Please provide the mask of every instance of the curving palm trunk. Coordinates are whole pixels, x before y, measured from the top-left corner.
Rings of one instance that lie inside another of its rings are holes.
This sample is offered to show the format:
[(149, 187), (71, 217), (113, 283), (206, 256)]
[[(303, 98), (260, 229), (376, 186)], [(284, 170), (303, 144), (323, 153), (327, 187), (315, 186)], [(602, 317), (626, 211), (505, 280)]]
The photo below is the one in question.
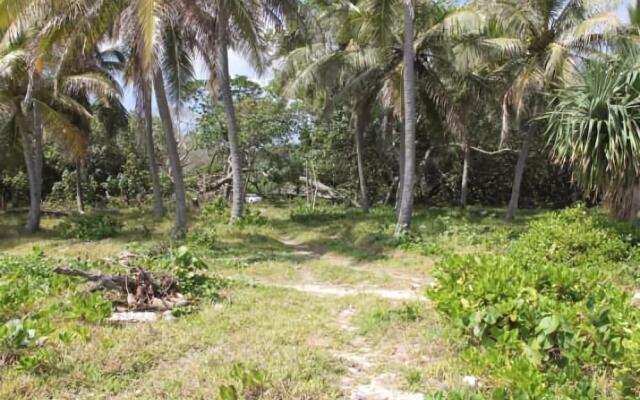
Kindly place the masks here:
[(172, 118), (164, 85), (164, 80), (162, 72), (158, 67), (154, 74), (154, 86), (157, 104), (164, 131), (168, 157), (170, 163), (176, 202), (176, 219), (172, 234), (173, 239), (183, 239), (187, 230), (187, 219), (186, 196), (182, 169)]
[(461, 185), (461, 189), (460, 204), (463, 208), (467, 206), (468, 188), (468, 182), (469, 166), (471, 155), (470, 147), (468, 143), (464, 143), (464, 153), (463, 168)]
[(515, 173), (513, 183), (511, 196), (506, 216), (506, 219), (510, 221), (514, 219), (518, 206), (522, 181), (526, 165), (531, 140), (533, 136), (535, 128), (533, 121), (530, 121), (522, 143), (515, 169)]
[(526, 164), (526, 158), (527, 160), (531, 133), (527, 132), (524, 138), (517, 162), (514, 177), (511, 196), (506, 216), (506, 220), (513, 220), (518, 207), (521, 185)]
[(368, 105), (366, 104), (359, 104), (356, 106), (355, 139), (358, 171), (361, 196), (361, 208), (364, 213), (369, 213), (369, 201), (366, 181), (364, 161), (364, 152), (363, 148), (364, 132), (366, 128), (367, 122)]
[(244, 205), (244, 194), (242, 170), (243, 161), (239, 145), (239, 137), (232, 94), (230, 85), (228, 61), (228, 26), (225, 15), (220, 16), (218, 29), (217, 62), (216, 67), (220, 93), (225, 110), (232, 171), (232, 205), (230, 219), (232, 223), (242, 218)]
[(29, 232), (34, 233), (40, 229), (41, 209), (42, 187), (43, 149), (42, 145), (43, 137), (42, 122), (37, 107), (33, 107), (33, 122), (31, 135), (27, 132), (21, 129), (21, 136), (25, 161), (29, 184), (29, 192), (30, 202), (26, 228)]
[(152, 184), (154, 204), (154, 216), (159, 219), (165, 216), (165, 210), (162, 197), (158, 168), (153, 137), (152, 116), (151, 88), (150, 84), (145, 84), (145, 89), (143, 93), (143, 109), (145, 125), (145, 136), (147, 148), (149, 169), (152, 180)]
[(413, 207), (413, 192), (415, 180), (415, 135), (416, 125), (415, 102), (415, 86), (414, 53), (413, 43), (414, 35), (414, 13), (412, 0), (404, 0), (404, 26), (403, 55), (404, 71), (403, 75), (404, 107), (404, 167), (401, 191), (401, 200), (395, 234), (399, 235), (407, 231), (410, 225)]

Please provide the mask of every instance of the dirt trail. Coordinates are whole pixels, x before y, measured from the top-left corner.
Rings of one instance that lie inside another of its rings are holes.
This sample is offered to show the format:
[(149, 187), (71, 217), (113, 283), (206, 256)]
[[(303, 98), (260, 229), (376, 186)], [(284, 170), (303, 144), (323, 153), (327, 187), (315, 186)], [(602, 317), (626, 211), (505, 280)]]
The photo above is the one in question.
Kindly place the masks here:
[(323, 296), (331, 296), (342, 297), (360, 295), (370, 295), (389, 300), (408, 301), (427, 301), (424, 297), (416, 291), (412, 289), (402, 290), (384, 289), (365, 287), (340, 285), (320, 284), (291, 284), (267, 282), (263, 281), (261, 283), (273, 286), (287, 288), (314, 295)]
[[(389, 354), (380, 354), (364, 335), (356, 335), (357, 329), (353, 324), (352, 320), (357, 311), (352, 305), (339, 312), (334, 322), (345, 335), (353, 336), (344, 348), (332, 351), (333, 355), (347, 365), (347, 371), (339, 384), (346, 398), (353, 400), (423, 400), (424, 394), (403, 391), (398, 388), (401, 380), (399, 376), (400, 371), (387, 371), (384, 367), (390, 363)], [(413, 276), (405, 272), (385, 271), (374, 270), (357, 265), (347, 258), (342, 256), (317, 250), (289, 238), (283, 238), (280, 242), (294, 249), (294, 254), (323, 259), (329, 266), (346, 267), (355, 271), (373, 273), (379, 276), (387, 276), (407, 287), (400, 289), (384, 289), (359, 285), (352, 286), (310, 282), (298, 283), (289, 282), (285, 283), (263, 282), (263, 283), (307, 293), (318, 296), (331, 296), (342, 297), (358, 295), (368, 295), (391, 301), (427, 301), (422, 294), (423, 289), (431, 280), (422, 276)]]
[[(358, 335), (348, 342), (347, 348), (332, 352), (335, 356), (349, 365), (347, 372), (341, 381), (341, 388), (350, 400), (422, 400), (425, 396), (420, 393), (401, 391), (397, 387), (400, 380), (396, 371), (381, 373), (377, 371), (389, 360), (385, 358), (369, 344), (364, 336)], [(349, 307), (338, 314), (337, 323), (342, 330), (348, 333), (353, 333), (357, 329), (351, 324), (351, 319), (355, 313), (354, 309)]]

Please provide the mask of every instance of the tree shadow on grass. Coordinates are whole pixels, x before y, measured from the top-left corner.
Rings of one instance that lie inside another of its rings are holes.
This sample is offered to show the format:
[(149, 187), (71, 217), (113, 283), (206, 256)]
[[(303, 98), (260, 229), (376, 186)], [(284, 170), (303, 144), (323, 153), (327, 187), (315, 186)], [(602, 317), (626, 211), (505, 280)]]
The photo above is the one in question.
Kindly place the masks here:
[(275, 262), (302, 263), (319, 256), (311, 251), (306, 252), (286, 244), (275, 238), (263, 234), (238, 232), (226, 241), (216, 241), (209, 246), (204, 250), (208, 259), (214, 262), (219, 261), (224, 264), (237, 263), (248, 265), (263, 262)]

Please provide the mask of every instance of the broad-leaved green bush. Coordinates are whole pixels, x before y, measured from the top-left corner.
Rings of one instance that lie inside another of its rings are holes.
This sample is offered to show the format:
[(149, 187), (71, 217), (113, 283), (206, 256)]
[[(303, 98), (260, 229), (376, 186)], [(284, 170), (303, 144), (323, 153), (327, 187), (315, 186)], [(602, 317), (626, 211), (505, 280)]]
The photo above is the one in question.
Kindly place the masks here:
[[(53, 340), (67, 346), (73, 338), (86, 336), (82, 331), (81, 321), (95, 323), (111, 315), (111, 303), (104, 299), (100, 293), (86, 294), (84, 289), (77, 286), (78, 279), (57, 274), (53, 272), (56, 263), (39, 252), (28, 256), (0, 256), (0, 357), (7, 364), (16, 364), (18, 368), (34, 371), (39, 370), (52, 363), (55, 353), (48, 344)], [(92, 267), (77, 262), (73, 267)]]
[(634, 250), (632, 244), (603, 218), (579, 206), (559, 212), (554, 212), (531, 224), (529, 230), (515, 241), (508, 255), (472, 255), (448, 257), (437, 267), (436, 278), (439, 286), (429, 291), (429, 295), (436, 305), (467, 338), (470, 345), (465, 354), (473, 373), (485, 376), (491, 384), (486, 387), (488, 398), (549, 399), (640, 398), (640, 311), (630, 305), (630, 294), (616, 284), (618, 265), (628, 259)]
[(168, 264), (168, 269), (177, 280), (178, 290), (182, 293), (192, 296), (215, 300), (219, 299), (219, 290), (225, 286), (226, 281), (216, 275), (208, 274), (207, 272), (209, 268), (205, 262), (191, 251), (187, 246), (181, 246), (176, 249), (171, 250), (169, 256), (165, 260)]

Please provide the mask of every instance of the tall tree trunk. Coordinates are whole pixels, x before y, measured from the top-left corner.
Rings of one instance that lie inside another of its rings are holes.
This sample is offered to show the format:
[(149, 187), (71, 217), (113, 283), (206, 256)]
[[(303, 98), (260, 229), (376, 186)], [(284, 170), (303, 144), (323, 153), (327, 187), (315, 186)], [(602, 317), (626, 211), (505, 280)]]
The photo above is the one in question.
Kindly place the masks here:
[(369, 211), (369, 202), (365, 172), (363, 143), (364, 139), (364, 132), (367, 126), (368, 114), (368, 104), (356, 104), (355, 139), (357, 158), (357, 162), (361, 195), (361, 208), (363, 212), (368, 213)]
[(143, 93), (143, 111), (145, 124), (145, 136), (147, 148), (149, 170), (152, 180), (152, 184), (154, 204), (154, 216), (159, 219), (165, 216), (165, 210), (163, 202), (156, 156), (153, 136), (152, 115), (152, 103), (151, 94), (152, 90), (150, 82), (147, 83), (145, 83), (145, 89)]
[(154, 74), (154, 87), (159, 114), (162, 121), (168, 155), (173, 181), (176, 203), (176, 219), (172, 235), (174, 239), (180, 239), (184, 238), (187, 228), (187, 219), (186, 196), (182, 168), (172, 118), (164, 85), (164, 81), (161, 69), (157, 68)]
[(85, 211), (84, 206), (84, 200), (82, 186), (83, 175), (82, 160), (76, 160), (76, 183), (75, 181), (76, 189), (76, 199), (78, 211), (81, 215)]
[(405, 154), (404, 161), (404, 177), (402, 189), (402, 198), (395, 233), (399, 235), (407, 231), (410, 226), (413, 208), (413, 192), (415, 180), (415, 133), (416, 127), (415, 94), (414, 47), (413, 49), (414, 36), (414, 12), (412, 0), (404, 0), (404, 26), (403, 55), (404, 71), (403, 75), (404, 105)]
[(521, 146), (515, 170), (515, 174), (513, 182), (511, 197), (506, 215), (506, 219), (510, 221), (514, 219), (518, 206), (520, 195), (520, 191), (524, 172), (529, 151), (530, 143), (535, 131), (535, 125), (533, 121), (529, 121), (529, 125), (526, 132)]
[(467, 207), (468, 187), (468, 183), (469, 167), (471, 155), (471, 149), (468, 143), (465, 141), (464, 148), (464, 155), (461, 188), (460, 203), (461, 207)]
[(21, 136), (25, 161), (29, 184), (29, 192), (30, 202), (26, 228), (29, 232), (34, 233), (40, 229), (41, 209), (42, 182), (43, 152), (42, 142), (43, 138), (42, 122), (36, 106), (32, 107), (33, 120), (31, 136), (26, 130), (21, 130)]
[(218, 58), (216, 66), (219, 88), (226, 115), (227, 128), (232, 170), (232, 187), (233, 187), (231, 212), (230, 219), (232, 223), (242, 218), (244, 205), (244, 194), (242, 170), (243, 161), (239, 143), (239, 135), (230, 84), (228, 60), (228, 25), (224, 12), (220, 15), (218, 30), (218, 41), (217, 48)]
[(404, 185), (404, 178), (405, 156), (405, 139), (404, 124), (399, 133), (398, 160), (398, 186), (396, 190), (396, 199), (395, 203), (396, 217), (399, 217), (400, 208), (402, 201), (402, 189)]

